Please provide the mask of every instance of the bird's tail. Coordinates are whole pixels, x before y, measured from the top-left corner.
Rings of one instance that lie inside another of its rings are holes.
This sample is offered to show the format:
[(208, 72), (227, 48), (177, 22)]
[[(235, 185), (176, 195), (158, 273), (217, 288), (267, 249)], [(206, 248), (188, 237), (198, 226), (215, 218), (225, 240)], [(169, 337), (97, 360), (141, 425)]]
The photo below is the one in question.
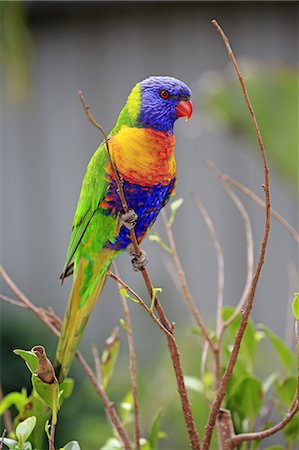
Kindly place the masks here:
[[(73, 284), (70, 294), (62, 326), (56, 353), (55, 371), (60, 383), (67, 376), (75, 353), (81, 340), (86, 324), (100, 294), (104, 286), (108, 269), (114, 256), (115, 251), (107, 249), (102, 249), (92, 267), (92, 273), (87, 261), (81, 259)], [(88, 286), (85, 285), (88, 281)]]

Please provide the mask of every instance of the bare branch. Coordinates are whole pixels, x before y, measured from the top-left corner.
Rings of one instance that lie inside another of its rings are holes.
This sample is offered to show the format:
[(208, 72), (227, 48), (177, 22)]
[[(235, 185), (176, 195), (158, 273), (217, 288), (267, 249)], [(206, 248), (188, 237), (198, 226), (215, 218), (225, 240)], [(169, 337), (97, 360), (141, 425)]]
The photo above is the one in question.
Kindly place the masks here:
[[(124, 295), (120, 294), (124, 316), (125, 324), (126, 322), (128, 343), (130, 358), (130, 376), (132, 388), (133, 401), (134, 421), (134, 428), (135, 436), (136, 450), (140, 450), (140, 437), (139, 414), (138, 391), (137, 380), (136, 357), (134, 343), (132, 323), (127, 301)], [(118, 269), (115, 263), (113, 263), (113, 268), (115, 272), (117, 277), (119, 277)]]
[(189, 288), (183, 268), (177, 252), (176, 246), (171, 227), (168, 220), (166, 213), (163, 209), (161, 213), (168, 239), (169, 245), (171, 249), (171, 253), (175, 266), (184, 296), (188, 306), (193, 316), (205, 339), (208, 343), (213, 352), (215, 351), (215, 346), (212, 340), (209, 335), (208, 331), (206, 328), (200, 313), (195, 303), (192, 295)]
[[(225, 174), (221, 174), (224, 181), (230, 184), (238, 189), (242, 192), (259, 206), (265, 209), (265, 202), (257, 194), (247, 187), (241, 183), (230, 176)], [(275, 210), (271, 206), (270, 212), (271, 216), (276, 220), (283, 226), (284, 226), (289, 233), (298, 245), (299, 243), (299, 234), (286, 219), (282, 216)]]
[(4, 442), (4, 440), (6, 433), (7, 430), (5, 428), (2, 433), (0, 445), (0, 450), (2, 450)]
[(220, 334), (230, 325), (241, 312), (244, 306), (249, 293), (251, 283), (253, 275), (254, 267), (254, 247), (252, 229), (250, 219), (248, 214), (243, 204), (239, 198), (227, 184), (223, 181), (224, 177), (221, 173), (212, 162), (206, 160), (206, 163), (209, 168), (221, 182), (221, 184), (239, 211), (241, 215), (244, 222), (246, 240), (247, 258), (247, 272), (246, 279), (242, 294), (233, 314), (223, 323), (223, 327)]
[[(125, 450), (132, 450), (132, 446), (125, 430), (122, 425), (114, 407), (113, 402), (112, 404), (103, 388), (98, 382), (93, 372), (85, 360), (81, 353), (77, 350), (76, 356), (88, 377), (92, 383), (97, 393), (103, 401), (104, 407), (111, 424), (116, 431), (120, 439)], [(22, 303), (30, 310), (35, 313), (40, 320), (50, 329), (55, 336), (59, 337), (60, 333), (59, 329), (52, 324), (54, 318), (56, 323), (61, 327), (61, 319), (52, 311), (47, 311), (34, 305), (20, 290), (11, 279), (2, 266), (0, 266), (0, 275), (5, 281), (8, 286), (20, 301)]]
[(283, 419), (277, 424), (269, 429), (258, 432), (240, 434), (236, 436), (232, 439), (232, 443), (236, 446), (243, 442), (248, 441), (259, 440), (264, 439), (275, 434), (284, 428), (292, 419), (299, 410), (299, 403), (297, 398), (294, 404), (293, 401), (293, 408), (288, 411)]
[(212, 405), (206, 426), (202, 443), (201, 450), (208, 450), (210, 446), (213, 431), (217, 418), (220, 407), (226, 392), (227, 386), (236, 363), (240, 348), (241, 343), (249, 318), (253, 305), (256, 289), (264, 261), (270, 228), (270, 201), (269, 178), (269, 171), (267, 163), (264, 145), (253, 109), (239, 68), (229, 43), (228, 39), (219, 25), (216, 20), (212, 20), (213, 24), (222, 37), (239, 79), (242, 89), (253, 123), (256, 133), (261, 153), (263, 163), (265, 184), (264, 186), (266, 206), (266, 212), (264, 234), (261, 246), (260, 253), (255, 273), (252, 280), (247, 302), (235, 340), (234, 344), (228, 364), (216, 394), (216, 397)]
[(202, 202), (196, 194), (194, 197), (195, 203), (197, 207), (205, 222), (211, 237), (215, 250), (217, 258), (218, 268), (218, 287), (217, 296), (216, 319), (216, 334), (217, 340), (219, 339), (221, 332), (222, 321), (221, 316), (224, 300), (224, 258), (223, 253), (220, 242), (217, 236), (216, 230), (212, 220), (206, 208)]

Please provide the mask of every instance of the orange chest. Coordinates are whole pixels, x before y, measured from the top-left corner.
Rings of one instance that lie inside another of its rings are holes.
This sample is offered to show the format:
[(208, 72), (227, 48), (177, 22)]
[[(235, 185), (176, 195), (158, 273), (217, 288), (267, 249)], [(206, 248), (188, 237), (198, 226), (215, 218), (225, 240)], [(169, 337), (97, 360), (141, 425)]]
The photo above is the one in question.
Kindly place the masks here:
[(176, 176), (176, 166), (174, 154), (175, 139), (173, 135), (168, 135), (163, 132), (159, 132), (148, 129), (123, 127), (116, 136), (111, 137), (109, 141), (110, 152), (117, 169), (119, 173), (123, 178), (132, 183), (146, 186), (150, 186), (159, 184), (166, 185)]

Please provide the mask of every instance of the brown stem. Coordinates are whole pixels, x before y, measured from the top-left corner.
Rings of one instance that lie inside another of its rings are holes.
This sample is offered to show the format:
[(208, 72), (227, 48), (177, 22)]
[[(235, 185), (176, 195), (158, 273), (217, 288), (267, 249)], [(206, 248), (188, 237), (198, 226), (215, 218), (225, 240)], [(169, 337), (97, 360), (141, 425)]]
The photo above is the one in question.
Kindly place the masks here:
[(260, 253), (255, 273), (252, 280), (247, 302), (235, 340), (232, 352), (226, 369), (216, 394), (216, 397), (212, 405), (207, 424), (206, 425), (201, 450), (209, 450), (213, 431), (220, 407), (226, 392), (227, 386), (236, 363), (239, 352), (242, 339), (245, 332), (246, 328), (253, 305), (256, 289), (264, 261), (270, 228), (270, 201), (269, 178), (269, 173), (264, 146), (255, 115), (239, 68), (236, 60), (229, 43), (228, 39), (219, 25), (216, 20), (212, 20), (213, 24), (222, 37), (240, 82), (244, 97), (250, 113), (256, 133), (260, 149), (263, 162), (265, 184), (264, 187), (266, 207), (266, 212), (264, 232)]
[(219, 450), (235, 450), (236, 446), (232, 442), (234, 435), (235, 437), (233, 424), (230, 411), (225, 409), (220, 409), (218, 415), (217, 421), (218, 429), (218, 434)]
[[(171, 338), (166, 334), (169, 351), (176, 377), (177, 385), (181, 401), (184, 417), (186, 427), (188, 432), (190, 444), (193, 450), (196, 450), (200, 448), (199, 439), (194, 420), (183, 377), (178, 349), (174, 337)], [(109, 146), (109, 140), (103, 129), (95, 120), (90, 112), (90, 108), (85, 101), (81, 90), (78, 94), (89, 121), (101, 132), (105, 139), (106, 147), (114, 177), (117, 185), (118, 191), (117, 191), (121, 201), (123, 209), (125, 213), (129, 210), (125, 196), (122, 183), (110, 153)], [(157, 311), (159, 317), (164, 327), (168, 329), (169, 333), (173, 333), (173, 327), (169, 322), (161, 305), (156, 295), (154, 305)], [(141, 273), (148, 290), (150, 298), (152, 298), (153, 288), (149, 275), (146, 269), (142, 269)], [(130, 231), (130, 237), (135, 254), (141, 255), (141, 251), (133, 228)]]
[[(78, 360), (94, 387), (97, 393), (103, 402), (106, 413), (112, 425), (116, 431), (120, 439), (125, 450), (132, 450), (132, 446), (125, 430), (122, 425), (114, 407), (113, 403), (111, 403), (103, 388), (98, 382), (93, 372), (79, 351), (77, 351), (76, 356)], [(30, 310), (35, 313), (40, 320), (51, 330), (53, 334), (59, 337), (60, 333), (59, 329), (53, 325), (53, 320), (60, 328), (61, 324), (61, 319), (52, 311), (47, 311), (34, 305), (20, 290), (15, 284), (9, 276), (2, 266), (0, 266), (0, 275), (5, 281), (8, 286), (20, 301), (22, 303)]]
[[(127, 330), (128, 343), (130, 359), (130, 376), (132, 388), (133, 403), (134, 421), (134, 428), (135, 436), (136, 450), (140, 450), (140, 438), (139, 415), (138, 390), (137, 381), (136, 356), (134, 342), (132, 323), (127, 301), (124, 295), (121, 295), (121, 299), (124, 315), (124, 319), (126, 324)], [(113, 268), (117, 276), (119, 277), (118, 269), (115, 263), (113, 263)]]

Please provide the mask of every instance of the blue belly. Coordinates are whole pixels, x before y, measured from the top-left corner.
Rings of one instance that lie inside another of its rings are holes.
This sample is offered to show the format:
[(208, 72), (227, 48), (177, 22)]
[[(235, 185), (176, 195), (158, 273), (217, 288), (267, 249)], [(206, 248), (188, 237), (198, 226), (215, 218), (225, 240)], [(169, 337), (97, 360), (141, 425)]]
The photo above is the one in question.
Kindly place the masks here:
[[(148, 230), (154, 223), (161, 209), (168, 201), (175, 184), (175, 178), (166, 186), (160, 185), (156, 185), (153, 187), (142, 187), (142, 186), (130, 183), (125, 180), (123, 186), (127, 202), (129, 209), (134, 209), (138, 217), (137, 223), (134, 229), (137, 238), (139, 242), (142, 240)], [(118, 195), (116, 191), (116, 185), (113, 180), (106, 197), (106, 202), (109, 206), (104, 212), (108, 214), (117, 214), (122, 211), (121, 203)], [(107, 242), (106, 247), (116, 250), (124, 250), (131, 243), (130, 232), (126, 227), (122, 226), (114, 244)]]

